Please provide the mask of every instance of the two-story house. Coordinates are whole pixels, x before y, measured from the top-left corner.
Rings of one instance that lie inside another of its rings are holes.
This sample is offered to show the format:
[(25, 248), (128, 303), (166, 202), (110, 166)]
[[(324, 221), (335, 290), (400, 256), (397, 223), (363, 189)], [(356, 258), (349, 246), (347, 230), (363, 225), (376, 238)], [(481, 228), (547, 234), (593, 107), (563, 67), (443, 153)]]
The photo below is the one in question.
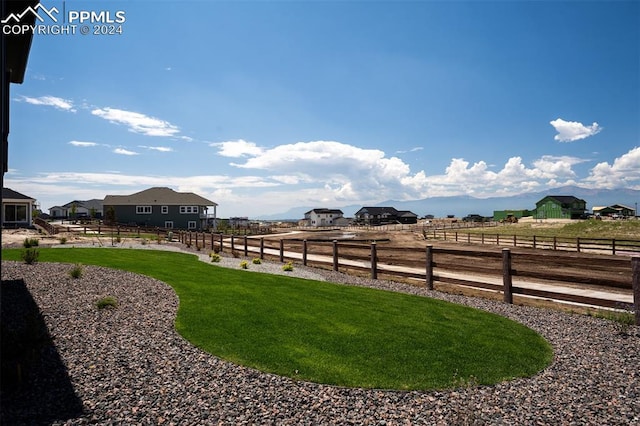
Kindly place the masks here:
[[(129, 195), (107, 195), (103, 201), (103, 205), (105, 221), (114, 223), (165, 228), (188, 229), (204, 229), (215, 223), (217, 203), (190, 192), (177, 192), (167, 187), (155, 187)], [(212, 214), (208, 208), (212, 208)]]
[(349, 221), (343, 217), (343, 213), (340, 209), (317, 208), (306, 212), (304, 221), (306, 226), (318, 227), (333, 226), (345, 226)]
[(416, 224), (418, 216), (414, 213), (410, 211), (404, 210), (399, 211), (393, 207), (362, 207), (355, 215), (356, 222), (362, 224), (371, 225), (392, 224), (396, 223), (405, 224)]

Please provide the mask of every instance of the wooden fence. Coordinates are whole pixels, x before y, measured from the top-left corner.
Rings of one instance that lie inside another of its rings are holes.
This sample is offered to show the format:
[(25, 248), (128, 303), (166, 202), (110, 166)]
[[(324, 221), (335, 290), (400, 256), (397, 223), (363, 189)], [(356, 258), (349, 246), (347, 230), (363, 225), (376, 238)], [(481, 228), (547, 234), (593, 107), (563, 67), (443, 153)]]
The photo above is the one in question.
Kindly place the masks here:
[(438, 229), (423, 232), (426, 239), (461, 242), (471, 244), (491, 245), (521, 247), (565, 251), (601, 253), (609, 253), (615, 255), (640, 255), (640, 240), (630, 239), (611, 239), (578, 237), (574, 238), (542, 236), (525, 236), (484, 233), (472, 233)]
[[(302, 239), (284, 239), (276, 240), (243, 236), (228, 236), (216, 234), (181, 233), (177, 236), (181, 243), (203, 250), (232, 253), (237, 256), (255, 256), (262, 259), (266, 257), (283, 262), (290, 260), (299, 261), (304, 265), (328, 268), (343, 272), (365, 273), (375, 280), (382, 275), (389, 278), (400, 277), (421, 282), (432, 290), (435, 282), (501, 292), (506, 303), (513, 303), (513, 295), (541, 298), (608, 308), (631, 310), (635, 312), (635, 321), (640, 326), (640, 257), (629, 258), (581, 253), (516, 252), (504, 247), (501, 251), (440, 248), (429, 245), (424, 249), (391, 246), (383, 242), (347, 242)], [(633, 298), (629, 303), (609, 298), (586, 296), (577, 292), (559, 291), (558, 287), (568, 287), (580, 284), (587, 288), (595, 286), (632, 290)]]

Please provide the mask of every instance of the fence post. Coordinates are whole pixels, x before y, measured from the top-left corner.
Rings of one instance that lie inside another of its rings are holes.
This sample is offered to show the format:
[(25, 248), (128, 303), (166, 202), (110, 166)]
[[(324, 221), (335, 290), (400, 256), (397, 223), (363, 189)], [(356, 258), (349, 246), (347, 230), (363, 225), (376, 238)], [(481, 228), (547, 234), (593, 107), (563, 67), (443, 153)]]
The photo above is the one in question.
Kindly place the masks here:
[(517, 238), (515, 234), (514, 233), (513, 240), (513, 246), (516, 247), (517, 247)]
[(434, 286), (433, 279), (433, 245), (427, 245), (426, 248), (426, 285), (428, 290), (433, 290)]
[(244, 236), (244, 255), (245, 257), (248, 256), (248, 241), (246, 233)]
[(635, 325), (640, 325), (640, 257), (634, 257), (631, 259), (632, 263), (632, 284), (634, 299), (635, 321)]
[(189, 246), (191, 246), (192, 242), (192, 233), (190, 230), (188, 234), (189, 236)]
[(533, 248), (536, 249), (536, 237), (537, 236), (533, 235)]
[(456, 230), (455, 235), (455, 241), (458, 242), (458, 233)]
[(223, 251), (223, 236), (222, 231), (219, 235), (219, 252), (222, 253)]
[(231, 251), (233, 252), (235, 249), (235, 237), (233, 233), (231, 236)]
[(580, 237), (577, 237), (576, 240), (576, 244), (577, 252), (580, 252), (581, 251), (580, 242)]
[(496, 245), (500, 245), (500, 234), (496, 234)]
[(615, 255), (616, 253), (616, 240), (614, 239), (612, 239), (612, 255)]
[(338, 242), (337, 240), (333, 240), (333, 270), (338, 272), (339, 268), (338, 247)]
[(503, 299), (505, 303), (511, 304), (513, 303), (512, 286), (511, 263), (511, 251), (507, 248), (502, 249), (503, 265), (503, 292), (504, 296)]
[(470, 243), (471, 241), (470, 235), (472, 234), (468, 233), (467, 234), (467, 243)]
[(554, 251), (557, 250), (557, 238), (555, 235), (553, 238), (553, 249)]
[(307, 264), (307, 241), (305, 238), (303, 241), (303, 250), (302, 257), (303, 265), (306, 266)]
[(284, 239), (280, 239), (279, 254), (279, 258), (281, 263), (284, 263)]
[(377, 250), (376, 243), (374, 240), (371, 244), (371, 279), (377, 280)]
[(483, 233), (481, 233), (481, 244), (484, 245), (485, 238), (485, 234)]
[(261, 237), (260, 240), (260, 259), (264, 259), (264, 237)]

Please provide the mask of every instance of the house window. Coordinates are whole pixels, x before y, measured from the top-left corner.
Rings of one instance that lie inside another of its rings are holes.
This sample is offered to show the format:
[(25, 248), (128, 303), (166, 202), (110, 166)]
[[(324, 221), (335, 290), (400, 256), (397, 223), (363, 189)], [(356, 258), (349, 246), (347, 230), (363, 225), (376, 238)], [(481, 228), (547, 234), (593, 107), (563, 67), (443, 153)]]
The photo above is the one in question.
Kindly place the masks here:
[(196, 221), (188, 221), (188, 229), (195, 229), (196, 227)]
[(174, 225), (173, 221), (165, 221), (165, 223), (164, 227), (168, 229), (173, 229)]
[(161, 206), (161, 213), (163, 214), (167, 214), (169, 213), (169, 209), (168, 206)]
[(180, 213), (183, 214), (197, 214), (199, 210), (198, 207), (199, 206), (180, 206)]
[(152, 206), (136, 206), (136, 214), (151, 214), (152, 212)]
[(27, 205), (5, 205), (5, 211), (4, 220), (7, 222), (27, 222)]

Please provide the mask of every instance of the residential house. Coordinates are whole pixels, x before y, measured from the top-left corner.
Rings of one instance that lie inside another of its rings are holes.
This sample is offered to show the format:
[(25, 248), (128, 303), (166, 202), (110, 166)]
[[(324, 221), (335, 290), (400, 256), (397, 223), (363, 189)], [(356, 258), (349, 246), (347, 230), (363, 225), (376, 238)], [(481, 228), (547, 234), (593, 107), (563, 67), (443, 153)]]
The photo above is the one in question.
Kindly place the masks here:
[(30, 197), (8, 188), (2, 187), (2, 209), (1, 216), (2, 227), (18, 228), (23, 227), (33, 227), (32, 219), (35, 208), (36, 200)]
[(408, 224), (416, 224), (418, 216), (413, 212), (405, 210), (398, 211), (393, 207), (363, 207), (355, 213), (355, 219), (356, 223), (371, 225), (391, 224), (395, 223)]
[(613, 204), (615, 205), (607, 206), (593, 207), (592, 209), (593, 213), (602, 216), (609, 216), (617, 218), (621, 218), (632, 217), (636, 215), (635, 209), (628, 206), (623, 205), (619, 204)]
[[(178, 192), (166, 187), (154, 187), (129, 195), (107, 195), (103, 201), (103, 205), (105, 221), (123, 224), (134, 224), (140, 226), (183, 229), (205, 229), (211, 227), (215, 227), (217, 203), (190, 192)], [(213, 211), (212, 215), (209, 210), (210, 206)]]
[(343, 213), (340, 209), (316, 208), (305, 213), (304, 226), (318, 227), (333, 226), (344, 226), (348, 225), (350, 221), (343, 217)]
[(536, 213), (535, 217), (539, 219), (579, 219), (584, 217), (586, 209), (586, 201), (573, 196), (547, 196), (536, 203)]
[(103, 200), (97, 199), (92, 199), (86, 201), (74, 200), (62, 206), (54, 206), (49, 209), (49, 214), (51, 218), (56, 219), (64, 218), (62, 219), (92, 218), (101, 219), (103, 216)]

